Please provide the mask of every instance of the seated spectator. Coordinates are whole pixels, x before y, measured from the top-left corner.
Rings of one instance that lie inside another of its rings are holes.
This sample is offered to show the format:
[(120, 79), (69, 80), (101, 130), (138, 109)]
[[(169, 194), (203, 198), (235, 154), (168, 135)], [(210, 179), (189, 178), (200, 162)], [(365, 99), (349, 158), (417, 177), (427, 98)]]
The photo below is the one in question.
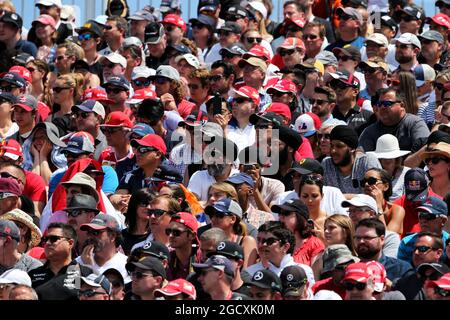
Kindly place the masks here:
[(85, 277), (81, 277), (81, 287), (78, 293), (80, 301), (87, 300), (111, 300), (112, 285), (107, 278), (103, 275), (98, 275), (93, 273)]
[(133, 295), (130, 300), (155, 300), (154, 294), (156, 289), (161, 289), (166, 278), (166, 272), (161, 261), (154, 257), (146, 257), (136, 262), (130, 262), (126, 264), (126, 269), (130, 272), (132, 281), (132, 291)]
[(282, 300), (282, 284), (279, 276), (278, 276), (272, 271), (266, 269), (262, 269), (254, 274), (250, 283), (250, 297), (254, 300)]

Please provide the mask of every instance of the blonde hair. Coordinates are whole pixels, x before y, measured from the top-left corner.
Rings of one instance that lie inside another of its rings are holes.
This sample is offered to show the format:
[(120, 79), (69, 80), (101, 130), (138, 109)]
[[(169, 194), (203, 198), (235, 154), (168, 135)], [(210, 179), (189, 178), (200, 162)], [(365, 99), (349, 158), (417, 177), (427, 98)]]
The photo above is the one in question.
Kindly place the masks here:
[(80, 101), (81, 97), (83, 94), (85, 89), (84, 86), (85, 79), (83, 75), (79, 73), (71, 73), (67, 74), (58, 76), (57, 80), (63, 81), (65, 86), (69, 87), (74, 89), (74, 95), (73, 93), (74, 102), (76, 103)]
[(229, 198), (237, 202), (238, 202), (238, 197), (237, 193), (235, 189), (231, 184), (224, 182), (218, 182), (220, 183), (215, 183), (211, 185), (208, 189), (208, 194), (211, 189), (214, 189), (220, 192), (222, 192), (226, 194), (227, 196), (227, 198)]
[(16, 9), (12, 1), (8, 0), (0, 0), (0, 8), (1, 8), (8, 11), (15, 13), (16, 11)]
[(349, 249), (352, 253), (354, 255), (356, 255), (356, 252), (354, 246), (353, 238), (355, 233), (353, 224), (351, 220), (348, 216), (340, 214), (334, 214), (334, 215), (327, 217), (324, 223), (325, 227), (327, 223), (331, 222), (337, 225), (343, 229), (345, 233), (345, 243), (344, 243)]
[(58, 44), (58, 48), (66, 48), (66, 50), (65, 55), (69, 57), (71, 56), (75, 56), (76, 60), (81, 60), (85, 59), (85, 54), (83, 48), (75, 43), (67, 41), (63, 43), (59, 45)]

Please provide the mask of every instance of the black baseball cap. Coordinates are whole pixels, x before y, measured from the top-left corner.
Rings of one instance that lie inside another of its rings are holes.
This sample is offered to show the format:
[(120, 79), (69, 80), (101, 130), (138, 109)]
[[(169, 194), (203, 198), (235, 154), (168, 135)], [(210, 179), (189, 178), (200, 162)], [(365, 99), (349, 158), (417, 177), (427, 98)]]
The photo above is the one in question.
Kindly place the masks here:
[(15, 26), (19, 29), (21, 29), (23, 25), (23, 21), (21, 17), (21, 16), (16, 13), (5, 11), (3, 15), (3, 16), (0, 17), (0, 22), (2, 22), (11, 24)]
[(280, 279), (274, 272), (267, 269), (263, 269), (258, 271), (254, 274), (250, 283), (250, 285), (251, 285), (264, 289), (271, 289), (272, 291), (276, 291), (281, 292), (282, 290), (282, 284)]
[(249, 120), (251, 124), (255, 125), (259, 123), (269, 123), (273, 125), (275, 127), (281, 127), (283, 124), (283, 118), (279, 115), (275, 113), (271, 112), (266, 112), (268, 113), (252, 114), (249, 119)]
[(241, 56), (247, 52), (247, 51), (243, 45), (239, 43), (234, 43), (224, 48), (220, 49), (219, 54), (222, 55), (226, 52), (228, 52), (234, 55), (238, 55)]
[(221, 30), (228, 31), (232, 32), (236, 34), (240, 34), (242, 32), (242, 28), (241, 27), (238, 23), (230, 21), (226, 21), (224, 25), (222, 27), (218, 28), (217, 27), (217, 31)]
[(450, 268), (447, 265), (439, 263), (421, 263), (417, 268), (418, 273), (423, 276), (424, 276), (425, 271), (431, 268), (433, 269), (442, 275), (443, 275), (450, 272)]
[(12, 94), (8, 92), (2, 92), (1, 90), (0, 95), (0, 102), (1, 100), (10, 102), (12, 104), (16, 103), (16, 97)]
[(153, 22), (152, 22), (146, 26), (145, 31), (145, 43), (156, 44), (160, 42), (164, 34), (165, 34), (164, 27), (161, 23)]
[(76, 28), (75, 31), (79, 34), (89, 32), (93, 34), (98, 37), (102, 37), (103, 35), (103, 29), (96, 21), (92, 20), (88, 20), (81, 28)]
[(285, 202), (281, 205), (275, 205), (271, 207), (272, 212), (276, 213), (280, 213), (281, 211), (294, 212), (298, 213), (304, 217), (307, 221), (309, 218), (309, 212), (308, 207), (300, 200), (297, 199), (293, 200), (289, 200)]
[(220, 241), (216, 248), (216, 251), (208, 253), (206, 257), (209, 257), (213, 255), (220, 255), (233, 259), (244, 259), (244, 254), (242, 246), (235, 242), (229, 241)]
[(302, 291), (303, 286), (307, 283), (307, 276), (305, 270), (301, 266), (297, 265), (292, 265), (284, 268), (280, 275), (280, 279), (282, 284), (283, 296), (300, 296)]
[(143, 258), (136, 262), (130, 262), (126, 264), (126, 267), (127, 271), (132, 272), (137, 268), (154, 272), (158, 275), (163, 277), (163, 279), (166, 279), (167, 277), (165, 269), (162, 263), (158, 258), (149, 256)]
[(156, 241), (148, 241), (143, 244), (143, 246), (135, 248), (133, 251), (133, 253), (136, 251), (144, 254), (152, 256), (161, 260), (167, 259), (168, 261), (169, 257), (169, 249), (163, 243)]
[(97, 202), (95, 198), (93, 196), (85, 194), (78, 194), (73, 196), (69, 202), (67, 208), (63, 211), (69, 212), (75, 210), (86, 210), (94, 212), (97, 214), (99, 211), (97, 208)]
[(295, 161), (292, 166), (292, 168), (288, 170), (291, 171), (295, 171), (301, 174), (318, 174), (323, 175), (324, 171), (322, 166), (320, 162), (314, 159), (308, 158), (304, 158), (299, 161)]

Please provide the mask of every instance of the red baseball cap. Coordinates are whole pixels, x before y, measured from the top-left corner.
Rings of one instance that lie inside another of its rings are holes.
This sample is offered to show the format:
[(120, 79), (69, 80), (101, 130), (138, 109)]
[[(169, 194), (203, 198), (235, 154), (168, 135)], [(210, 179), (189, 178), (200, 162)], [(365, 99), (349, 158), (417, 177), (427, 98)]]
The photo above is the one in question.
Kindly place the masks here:
[(108, 98), (106, 92), (106, 91), (96, 88), (90, 88), (85, 90), (82, 99), (83, 101), (88, 100), (93, 100), (106, 103), (107, 104), (113, 103), (113, 101), (109, 99)]
[(7, 157), (13, 160), (17, 160), (20, 158), (18, 157), (23, 157), (23, 151), (21, 146), (16, 140), (12, 139), (7, 140), (3, 139), (0, 143), (0, 157), (3, 156)]
[(366, 263), (373, 277), (374, 285), (374, 290), (377, 292), (383, 292), (385, 286), (387, 275), (385, 268), (382, 264), (377, 261), (370, 261)]
[(425, 23), (430, 24), (431, 22), (432, 21), (439, 25), (446, 27), (450, 30), (450, 19), (446, 14), (440, 13), (433, 16), (434, 17), (429, 17), (425, 19)]
[(247, 98), (251, 99), (256, 105), (259, 105), (260, 101), (260, 97), (258, 91), (252, 87), (248, 86), (243, 86), (238, 89), (239, 90), (233, 89), (234, 95), (236, 98), (236, 95)]
[(318, 117), (315, 113), (309, 112), (305, 113), (307, 114), (312, 118), (314, 122), (314, 126), (316, 130), (319, 130), (321, 127), (322, 123), (319, 116)]
[(196, 299), (196, 290), (193, 284), (184, 279), (180, 278), (169, 282), (168, 283), (167, 285), (160, 289), (155, 290), (154, 295), (155, 297), (168, 296), (175, 296), (179, 294), (183, 293), (189, 296), (194, 300)]
[(291, 18), (287, 18), (286, 21), (286, 26), (290, 24), (294, 24), (300, 27), (301, 28), (303, 28), (306, 23), (306, 21), (298, 15), (293, 15)]
[(197, 220), (194, 216), (193, 214), (185, 212), (180, 212), (171, 217), (171, 222), (175, 222), (180, 223), (184, 225), (188, 228), (197, 233), (198, 228), (198, 224)]
[(437, 286), (441, 288), (441, 289), (450, 290), (450, 273), (447, 273), (442, 276), (442, 277), (437, 280), (434, 280), (430, 282)]
[(179, 15), (173, 14), (169, 14), (165, 16), (162, 22), (162, 24), (171, 24), (176, 26), (182, 29), (184, 33), (185, 30), (186, 32), (186, 23)]
[(343, 281), (350, 280), (357, 281), (355, 282), (367, 283), (371, 275), (370, 271), (366, 263), (360, 262), (356, 263), (353, 263), (348, 265), (345, 270), (345, 275)]
[(283, 103), (275, 102), (273, 102), (266, 110), (266, 112), (270, 112), (278, 114), (283, 116), (288, 119), (289, 123), (290, 122), (292, 117), (291, 112), (289, 106)]
[(149, 134), (140, 139), (135, 139), (131, 141), (131, 146), (133, 147), (142, 146), (153, 147), (155, 148), (164, 154), (166, 154), (167, 150), (167, 149), (166, 145), (164, 141), (159, 135), (153, 134)]
[(285, 79), (280, 79), (282, 80), (278, 80), (276, 84), (274, 86), (270, 87), (267, 89), (267, 93), (269, 93), (275, 91), (281, 92), (284, 93), (291, 93), (296, 94), (297, 92), (297, 87), (293, 81)]
[(271, 60), (271, 56), (269, 50), (262, 46), (263, 45), (255, 44), (250, 50), (244, 54), (243, 53), (242, 59), (247, 59), (251, 57), (256, 57), (261, 58), (267, 62)]
[(140, 103), (144, 100), (147, 99), (151, 99), (155, 100), (158, 98), (155, 91), (150, 88), (144, 88), (142, 89), (136, 90), (132, 98), (129, 99), (125, 102), (128, 104), (136, 104)]
[(277, 48), (277, 50), (278, 52), (280, 48), (287, 49), (293, 49), (300, 48), (304, 50), (306, 50), (303, 42), (301, 39), (294, 37), (288, 37), (290, 38), (286, 38), (284, 42)]
[(10, 68), (8, 72), (14, 73), (17, 74), (27, 81), (29, 83), (33, 82), (32, 81), (32, 78), (31, 73), (28, 69), (22, 66), (14, 66)]
[(32, 22), (32, 26), (36, 26), (34, 25), (38, 22), (44, 25), (49, 25), (56, 29), (56, 22), (53, 17), (47, 14), (42, 14), (36, 19)]
[(105, 124), (99, 125), (102, 127), (126, 127), (131, 129), (133, 126), (133, 124), (128, 115), (127, 116), (124, 112), (118, 111), (114, 111), (116, 112), (112, 112), (106, 117)]

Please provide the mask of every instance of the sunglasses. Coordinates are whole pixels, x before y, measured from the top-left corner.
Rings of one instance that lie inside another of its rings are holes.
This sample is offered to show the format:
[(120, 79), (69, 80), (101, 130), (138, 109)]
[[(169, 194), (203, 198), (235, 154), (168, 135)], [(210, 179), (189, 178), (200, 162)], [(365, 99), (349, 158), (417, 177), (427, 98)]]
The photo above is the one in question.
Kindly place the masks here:
[(105, 229), (102, 230), (88, 229), (87, 232), (89, 235), (96, 236), (98, 236), (103, 233), (103, 232)]
[(146, 273), (138, 271), (134, 271), (130, 273), (131, 277), (137, 279), (141, 279), (145, 277), (151, 276), (151, 277), (155, 276), (151, 273)]
[(361, 180), (360, 181), (360, 186), (363, 187), (367, 184), (367, 185), (371, 186), (375, 185), (379, 182), (381, 182), (382, 181), (374, 177), (368, 177), (370, 178), (365, 178)]
[(305, 40), (315, 40), (319, 37), (317, 35), (307, 34), (303, 34), (302, 39)]
[(105, 68), (113, 69), (114, 68), (116, 64), (112, 63), (106, 63), (102, 64), (102, 67)]
[(30, 67), (26, 69), (31, 73), (36, 72), (34, 71), (39, 70), (32, 67)]
[(366, 74), (371, 75), (377, 72), (378, 71), (380, 71), (380, 69), (376, 68), (366, 68), (362, 70), (363, 74)]
[(429, 164), (430, 162), (435, 165), (439, 163), (441, 161), (449, 162), (449, 159), (442, 157), (435, 157), (431, 158), (426, 158), (424, 161), (425, 164)]
[(18, 88), (17, 86), (7, 85), (9, 86), (4, 86), (0, 87), (1, 91), (6, 92), (10, 92), (14, 89)]
[(150, 85), (151, 84), (151, 80), (149, 79), (145, 79), (147, 80), (134, 80), (132, 81), (134, 85), (140, 87), (144, 86), (146, 87)]
[(106, 293), (102, 292), (98, 292), (92, 289), (88, 289), (86, 290), (79, 290), (78, 293), (79, 297), (83, 296), (88, 297), (92, 297), (96, 295), (102, 295)]
[(448, 290), (441, 288), (437, 286), (436, 286), (434, 290), (436, 294), (441, 295), (439, 296), (445, 297), (450, 296), (450, 290)]
[(173, 235), (174, 237), (178, 237), (182, 234), (186, 232), (187, 232), (187, 230), (183, 230), (175, 229), (166, 228), (165, 230), (165, 234), (168, 236)]
[(412, 45), (406, 44), (396, 44), (396, 48), (402, 49), (402, 50), (410, 48), (412, 48)]
[(226, 215), (225, 213), (217, 211), (217, 210), (212, 211), (214, 212), (210, 212), (207, 214), (210, 218), (211, 219), (215, 217), (220, 218), (218, 219), (223, 219)]
[(270, 94), (274, 97), (275, 97), (279, 98), (285, 95), (286, 94), (287, 94), (289, 93), (276, 91)]
[(293, 49), (288, 49), (290, 50), (280, 50), (279, 53), (281, 57), (283, 57), (287, 55), (291, 55), (297, 50)]
[(235, 98), (234, 97), (233, 102), (237, 104), (241, 104), (247, 102), (251, 102), (252, 100), (246, 98), (238, 97), (239, 98)]
[(224, 79), (224, 75), (218, 74), (220, 75), (213, 75), (209, 77), (209, 79), (211, 82), (215, 82), (220, 81), (223, 77)]
[(90, 113), (88, 112), (76, 112), (72, 113), (72, 114), (75, 119), (81, 116), (81, 118), (86, 119), (89, 117)]
[(53, 87), (52, 90), (57, 93), (59, 93), (63, 91), (63, 90), (72, 89), (69, 87)]
[(260, 43), (262, 42), (262, 38), (260, 37), (246, 37), (246, 41), (249, 43)]
[(317, 134), (317, 136), (319, 140), (323, 139), (326, 140), (330, 140), (330, 134)]
[(66, 59), (66, 56), (57, 56), (56, 59), (58, 61), (60, 61)]
[(438, 218), (438, 216), (434, 214), (422, 212), (421, 211), (418, 215), (419, 220), (433, 221), (434, 220)]
[(351, 57), (343, 55), (339, 55), (341, 56), (338, 56), (338, 60), (341, 60), (345, 62), (349, 60), (353, 60)]
[(330, 82), (330, 87), (334, 90), (338, 89), (340, 90), (344, 90), (351, 87), (351, 85), (346, 84), (341, 81), (338, 80), (334, 80)]
[(417, 251), (416, 250), (421, 253), (425, 253), (431, 250), (437, 250), (429, 246), (415, 246), (413, 252)]
[(357, 290), (361, 291), (365, 289), (367, 285), (368, 284), (364, 283), (356, 282), (357, 283), (350, 282), (346, 281), (348, 282), (343, 282), (343, 284), (344, 288), (348, 291), (351, 291), (356, 288)]
[(174, 30), (175, 30), (176, 27), (172, 25), (166, 25), (165, 28), (166, 31), (171, 32)]
[(156, 217), (160, 217), (166, 213), (169, 212), (161, 209), (148, 209), (147, 211), (147, 215), (151, 216), (154, 215)]
[(12, 178), (16, 180), (16, 181), (20, 181), (19, 178), (16, 177), (7, 172), (1, 172), (0, 175), (1, 178)]
[(228, 21), (232, 21), (234, 22), (240, 19), (242, 19), (246, 18), (239, 15), (230, 15), (228, 16), (227, 16), (225, 20)]
[(381, 101), (378, 101), (376, 105), (378, 107), (380, 107), (389, 108), (398, 103), (400, 103), (400, 101), (392, 101), (385, 100)]
[(150, 152), (157, 152), (158, 150), (156, 148), (144, 146), (140, 146), (135, 149), (141, 154), (144, 154)]
[(47, 243), (49, 240), (51, 244), (55, 243), (61, 239), (69, 239), (69, 238), (61, 236), (53, 235), (49, 235), (51, 236), (45, 236), (41, 238), (41, 239), (43, 243)]
[(307, 175), (302, 175), (301, 178), (301, 182), (312, 183), (319, 182), (323, 182), (323, 180), (322, 176), (314, 174), (311, 174)]
[(323, 105), (325, 103), (329, 103), (329, 101), (328, 100), (314, 99), (310, 99), (310, 104), (312, 105), (316, 104), (319, 105)]
[(93, 35), (89, 33), (84, 33), (86, 34), (81, 34), (78, 36), (78, 40), (81, 41), (87, 41), (93, 38)]
[(112, 94), (110, 93), (119, 94), (121, 92), (126, 91), (126, 89), (122, 88), (115, 88), (107, 87), (105, 90), (107, 94)]
[(433, 272), (427, 276), (426, 275), (422, 275), (422, 278), (430, 280), (435, 280), (433, 281), (440, 279), (440, 278), (442, 275), (441, 273), (437, 272)]
[(267, 238), (257, 238), (257, 242), (263, 245), (266, 244), (268, 246), (269, 246), (275, 243), (276, 242), (281, 240), (279, 239), (274, 237), (271, 237)]
[(123, 130), (122, 127), (101, 127), (101, 131), (106, 134), (113, 134), (115, 133)]
[(71, 210), (67, 211), (68, 215), (72, 217), (77, 217), (83, 214), (83, 213), (87, 213), (92, 212), (92, 211), (81, 209), (74, 209), (76, 210)]
[(155, 83), (158, 84), (164, 84), (170, 81), (168, 78), (162, 77), (159, 77), (155, 78)]
[(388, 79), (386, 82), (387, 85), (390, 86), (398, 86), (400, 85), (400, 81), (396, 79)]

